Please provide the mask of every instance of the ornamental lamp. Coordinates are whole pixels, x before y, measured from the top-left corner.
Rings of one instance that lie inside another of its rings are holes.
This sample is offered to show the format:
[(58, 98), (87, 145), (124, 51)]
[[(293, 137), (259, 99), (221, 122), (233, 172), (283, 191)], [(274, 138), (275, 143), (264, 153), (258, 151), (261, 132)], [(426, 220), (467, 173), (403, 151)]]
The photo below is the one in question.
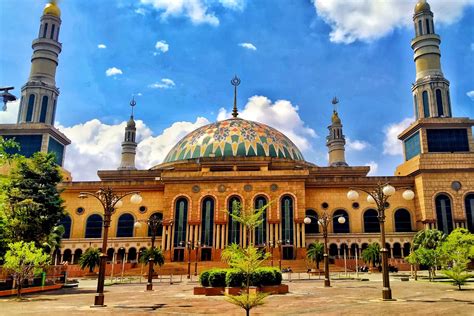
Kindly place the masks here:
[(114, 205), (114, 209), (115, 207), (116, 209), (122, 207), (123, 205), (123, 204), (122, 200), (118, 200)]
[(383, 194), (388, 196), (392, 196), (395, 192), (395, 188), (392, 186), (388, 184), (382, 189)]
[(130, 199), (131, 203), (136, 204), (138, 204), (142, 202), (142, 197), (137, 193), (136, 193), (132, 195)]
[(354, 190), (349, 190), (347, 194), (347, 198), (352, 201), (354, 201), (358, 199), (359, 198), (359, 194), (358, 192)]
[(137, 222), (134, 223), (134, 228), (139, 229), (143, 226), (142, 225), (141, 223), (137, 221)]
[(405, 190), (402, 194), (402, 197), (406, 200), (413, 200), (415, 196), (415, 193), (413, 191), (408, 189), (409, 190)]
[(344, 216), (340, 216), (338, 219), (338, 223), (343, 224), (347, 221), (346, 220)]
[(375, 204), (376, 202), (374, 198), (370, 195), (368, 195), (367, 198), (367, 202), (371, 204)]
[(305, 217), (304, 219), (304, 223), (307, 224), (311, 224), (311, 219), (309, 217)]

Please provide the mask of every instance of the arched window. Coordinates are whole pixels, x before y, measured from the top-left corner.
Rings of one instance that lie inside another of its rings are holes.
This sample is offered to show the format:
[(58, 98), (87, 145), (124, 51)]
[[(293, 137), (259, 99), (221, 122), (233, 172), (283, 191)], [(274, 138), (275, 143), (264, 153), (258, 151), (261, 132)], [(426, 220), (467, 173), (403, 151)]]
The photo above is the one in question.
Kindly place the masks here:
[(428, 97), (428, 93), (427, 91), (423, 91), (422, 95), (423, 109), (424, 113), (424, 117), (427, 118), (430, 116), (429, 103)]
[(35, 100), (35, 96), (34, 94), (30, 94), (28, 102), (27, 112), (26, 117), (26, 122), (31, 122), (32, 120), (34, 106)]
[[(233, 219), (233, 217), (229, 215), (228, 218), (229, 218), (228, 227), (229, 227), (228, 232), (228, 244), (233, 244), (231, 243), (239, 244), (240, 242), (240, 223)], [(234, 213), (240, 211), (239, 206), (241, 202), (239, 197), (235, 196), (234, 196), (228, 199), (228, 207), (227, 209), (229, 213)]]
[(63, 254), (63, 255), (62, 261), (65, 261), (69, 263), (73, 263), (71, 262), (72, 256), (72, 251), (70, 249), (66, 249)]
[(329, 256), (334, 257), (338, 256), (338, 248), (337, 244), (330, 244), (329, 249)]
[(449, 90), (446, 91), (447, 101), (448, 109), (446, 110), (448, 110), (446, 114), (446, 116), (450, 117), (451, 115), (452, 117), (451, 110), (451, 106), (450, 95)]
[[(163, 219), (163, 214), (160, 212), (154, 212), (150, 217), (151, 220), (153, 218), (151, 217), (156, 217), (156, 219), (161, 220)], [(160, 224), (157, 229), (156, 237), (161, 236), (162, 236), (163, 232), (163, 226)], [(152, 230), (150, 225), (148, 225), (148, 234), (147, 232), (148, 237), (151, 237), (152, 235)]]
[(286, 244), (293, 245), (293, 209), (294, 207), (293, 202), (293, 198), (290, 196), (284, 196), (281, 200), (281, 225), (282, 229), (281, 234), (282, 238)]
[(440, 89), (436, 89), (436, 98), (437, 106), (438, 116), (444, 116), (444, 112), (443, 108), (442, 97), (441, 91)]
[(214, 199), (210, 197), (206, 197), (202, 202), (201, 211), (201, 245), (212, 246), (213, 244), (213, 236), (214, 214)]
[(437, 223), (438, 229), (448, 235), (453, 229), (453, 221), (451, 207), (451, 200), (446, 194), (441, 194), (436, 197), (435, 202), (436, 207)]
[(396, 258), (400, 258), (404, 257), (402, 255), (402, 249), (400, 243), (394, 243), (393, 248), (393, 257)]
[(474, 193), (469, 193), (465, 198), (465, 207), (467, 222), (467, 226), (468, 230), (472, 233), (474, 233)]
[(70, 237), (71, 227), (71, 218), (70, 216), (66, 214), (67, 215), (63, 216), (59, 223), (60, 226), (61, 224), (64, 228), (64, 233), (62, 237), (62, 238), (67, 239), (71, 238)]
[(409, 255), (411, 250), (411, 245), (408, 241), (407, 243), (404, 243), (403, 248), (403, 257), (405, 257)]
[[(350, 231), (349, 219), (348, 214), (346, 211), (342, 210), (338, 210), (334, 212), (333, 217), (333, 232), (336, 233), (349, 233)], [(345, 223), (342, 224), (338, 222), (338, 217), (340, 217), (341, 216), (345, 218)]]
[(44, 26), (43, 33), (43, 38), (46, 38), (48, 28), (48, 24), (47, 22)]
[(132, 247), (128, 250), (128, 257), (127, 255), (128, 262), (136, 262), (137, 258), (137, 252), (136, 248)]
[(306, 210), (306, 216), (310, 218), (311, 219), (311, 223), (309, 224), (305, 224), (305, 234), (315, 234), (319, 233), (319, 229), (318, 218), (319, 218), (317, 212), (311, 209), (307, 209), (309, 210)]
[(430, 31), (430, 23), (429, 19), (427, 19), (425, 20), (426, 24), (427, 34), (428, 34), (432, 33)]
[(188, 212), (188, 200), (185, 198), (180, 198), (176, 201), (175, 208), (175, 218), (174, 247), (178, 247), (186, 243), (187, 216)]
[(112, 262), (114, 261), (114, 252), (115, 252), (114, 248), (109, 248), (107, 251), (107, 261)]
[(410, 212), (405, 209), (398, 209), (394, 214), (395, 228), (395, 232), (412, 232), (411, 217)]
[(73, 264), (78, 264), (79, 261), (81, 256), (82, 256), (82, 252), (83, 253), (81, 249), (76, 249), (74, 253), (74, 259)]
[(370, 209), (365, 212), (363, 217), (364, 219), (364, 232), (368, 233), (375, 232), (380, 232), (380, 226), (378, 218), (378, 214), (376, 210), (372, 209)]
[(433, 20), (430, 20), (431, 24), (431, 31), (434, 35), (435, 31), (434, 24)]
[(51, 36), (50, 34), (50, 39), (54, 39), (55, 25), (54, 23), (52, 26)]
[(94, 215), (89, 216), (86, 222), (86, 225), (85, 238), (101, 238), (102, 234), (102, 229), (103, 223), (102, 216), (97, 214), (92, 214)]
[[(262, 217), (263, 221), (257, 228), (256, 226), (255, 235), (255, 245), (262, 245), (266, 243), (266, 230), (267, 218), (266, 213), (267, 215), (267, 210), (266, 208), (263, 212)], [(267, 204), (267, 199), (263, 196), (259, 196), (255, 199), (255, 203), (254, 207), (257, 211), (257, 209), (261, 209), (263, 207)]]
[(418, 105), (417, 100), (417, 96), (415, 93), (414, 98), (415, 111), (416, 119), (420, 118), (419, 117)]
[(133, 237), (134, 225), (135, 221), (133, 215), (129, 214), (130, 213), (125, 213), (120, 216), (118, 220), (117, 231), (117, 237)]
[(421, 35), (419, 36), (423, 35), (422, 22), (421, 20), (418, 20), (418, 33), (419, 31), (418, 35)]
[(43, 96), (42, 100), (42, 104), (40, 114), (40, 122), (45, 123), (46, 119), (47, 109), (48, 102), (48, 98), (47, 96)]

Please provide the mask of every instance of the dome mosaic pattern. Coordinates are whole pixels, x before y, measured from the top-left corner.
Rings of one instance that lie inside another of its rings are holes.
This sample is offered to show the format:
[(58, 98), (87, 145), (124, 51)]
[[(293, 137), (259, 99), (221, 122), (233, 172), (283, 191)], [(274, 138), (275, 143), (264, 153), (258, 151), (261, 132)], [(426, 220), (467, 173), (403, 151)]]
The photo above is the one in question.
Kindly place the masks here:
[(281, 158), (293, 160), (304, 160), (302, 154), (293, 142), (280, 132), (266, 125), (259, 123), (238, 118), (224, 120), (201, 127), (188, 134), (173, 147), (164, 160), (165, 163), (174, 161), (198, 158), (203, 157), (252, 157), (252, 156)]

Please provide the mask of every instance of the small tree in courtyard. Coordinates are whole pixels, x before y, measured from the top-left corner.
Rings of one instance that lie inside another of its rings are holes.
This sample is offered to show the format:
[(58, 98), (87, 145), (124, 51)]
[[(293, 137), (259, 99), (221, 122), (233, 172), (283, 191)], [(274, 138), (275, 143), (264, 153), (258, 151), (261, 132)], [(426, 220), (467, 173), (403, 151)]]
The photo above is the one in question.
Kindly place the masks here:
[(378, 262), (379, 264), (380, 260), (380, 245), (377, 243), (371, 243), (367, 248), (362, 251), (362, 259), (366, 262), (370, 264), (372, 261), (372, 265), (374, 268)]
[(465, 284), (466, 280), (473, 276), (469, 274), (464, 267), (460, 265), (456, 265), (450, 270), (443, 270), (442, 272), (451, 279), (452, 279), (452, 284), (459, 287), (457, 288), (461, 291), (461, 286)]
[(17, 296), (20, 300), (22, 288), (24, 281), (39, 273), (49, 264), (50, 256), (44, 253), (42, 249), (36, 248), (34, 242), (27, 243), (22, 241), (18, 242), (8, 244), (9, 249), (6, 253), (4, 267), (5, 268), (12, 273), (16, 283), (17, 291)]
[(88, 248), (82, 255), (79, 260), (79, 264), (81, 268), (82, 269), (89, 268), (89, 272), (92, 273), (95, 267), (100, 265), (100, 257), (101, 253), (99, 249), (97, 248)]
[(159, 265), (161, 267), (165, 262), (165, 258), (163, 253), (161, 249), (159, 248), (154, 248), (152, 252), (151, 246), (150, 248), (144, 249), (141, 253), (139, 258), (139, 262), (144, 264), (147, 265), (149, 260), (149, 258), (153, 256), (154, 260), (154, 263)]
[(324, 256), (324, 244), (323, 244), (319, 242), (314, 242), (309, 245), (307, 252), (306, 257), (313, 262), (317, 263), (316, 264), (317, 269), (319, 270), (319, 263), (323, 260)]

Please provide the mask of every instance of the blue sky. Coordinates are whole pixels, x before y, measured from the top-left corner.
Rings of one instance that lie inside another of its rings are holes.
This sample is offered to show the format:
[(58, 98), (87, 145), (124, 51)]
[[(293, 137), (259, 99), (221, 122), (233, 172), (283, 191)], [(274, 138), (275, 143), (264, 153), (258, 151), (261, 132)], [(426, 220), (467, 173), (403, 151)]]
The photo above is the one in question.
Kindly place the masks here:
[[(394, 135), (404, 127), (413, 115), (411, 84), (416, 76), (410, 41), (413, 36), (411, 17), (415, 1), (387, 0), (383, 1), (237, 0), (115, 0), (92, 1), (66, 0), (60, 2), (62, 23), (60, 38), (63, 46), (56, 80), (61, 92), (56, 119), (60, 127), (73, 141), (67, 152), (66, 167), (72, 170), (74, 179), (93, 179), (97, 170), (83, 171), (84, 167), (95, 165), (102, 169), (115, 169), (118, 165), (123, 126), (129, 115), (128, 103), (134, 94), (137, 101), (136, 116), (142, 143), (138, 148), (137, 164), (144, 169), (162, 161), (171, 146), (184, 135), (200, 125), (226, 117), (232, 106), (233, 90), (229, 82), (235, 73), (242, 79), (237, 100), (245, 118), (262, 121), (286, 133), (299, 146), (307, 160), (323, 166), (327, 164), (326, 135), (332, 109), (331, 100), (335, 94), (340, 99), (339, 111), (349, 143), (345, 157), (350, 165), (373, 165), (375, 175), (391, 175), (403, 159)], [(436, 32), (441, 35), (442, 68), (445, 76), (451, 83), (451, 93), (454, 116), (473, 117), (474, 89), (474, 0), (431, 0), (430, 4), (435, 15)], [(37, 35), (40, 15), (46, 1), (30, 0), (1, 0), (0, 5), (0, 31), (5, 49), (0, 51), (0, 85), (13, 85), (17, 96), (29, 73), (32, 41)], [(0, 113), (0, 120), (4, 122), (12, 119), (16, 114)], [(77, 152), (83, 154), (82, 164), (72, 161)]]

